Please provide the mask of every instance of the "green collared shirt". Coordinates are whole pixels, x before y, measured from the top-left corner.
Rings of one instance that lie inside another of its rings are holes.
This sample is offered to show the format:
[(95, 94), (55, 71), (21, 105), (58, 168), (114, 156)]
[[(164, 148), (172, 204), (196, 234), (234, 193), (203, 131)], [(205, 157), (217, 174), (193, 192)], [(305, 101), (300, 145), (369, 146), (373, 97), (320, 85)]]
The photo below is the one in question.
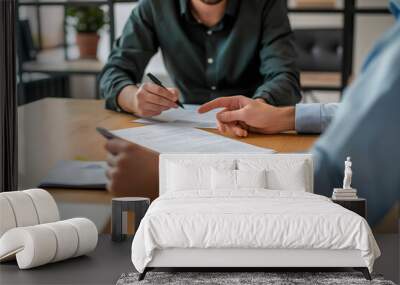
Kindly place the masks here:
[(296, 54), (293, 46), (291, 29), (287, 14), (286, 0), (229, 0), (222, 20), (212, 28), (208, 28), (195, 20), (191, 12), (188, 0), (142, 0), (133, 10), (123, 30), (122, 36), (118, 39), (100, 76), (101, 92), (106, 99), (106, 107), (118, 111), (117, 96), (125, 86), (141, 82), (144, 71), (150, 59), (160, 48), (168, 71), (177, 88), (181, 91), (183, 103), (201, 104), (221, 96), (242, 95), (254, 98), (263, 98), (269, 103), (277, 106), (292, 105), (300, 101), (301, 97), (298, 71), (295, 64)]

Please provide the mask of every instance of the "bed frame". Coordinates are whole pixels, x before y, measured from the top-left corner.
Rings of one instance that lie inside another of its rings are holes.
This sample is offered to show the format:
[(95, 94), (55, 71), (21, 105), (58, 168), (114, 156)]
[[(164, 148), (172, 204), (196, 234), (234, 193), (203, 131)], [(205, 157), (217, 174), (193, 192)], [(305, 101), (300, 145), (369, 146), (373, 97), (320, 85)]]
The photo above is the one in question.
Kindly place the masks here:
[(273, 268), (280, 269), (284, 268), (288, 271), (295, 268), (308, 269), (315, 269), (353, 268), (354, 270), (361, 271), (367, 280), (372, 279), (359, 250), (331, 250), (309, 249), (205, 249), (189, 249), (174, 248), (172, 249), (156, 250), (152, 260), (145, 269), (139, 276), (139, 280), (143, 280), (147, 272), (156, 269), (165, 269), (178, 268), (196, 271), (200, 269), (208, 271), (214, 271), (217, 269), (222, 269), (230, 271), (261, 271), (270, 270)]
[[(247, 271), (262, 271), (281, 268), (285, 268), (287, 272), (294, 269), (323, 269), (352, 268), (363, 273), (364, 277), (368, 280), (372, 279), (359, 250), (340, 250), (318, 249), (262, 249), (228, 248), (216, 249), (172, 248), (168, 249), (156, 250), (152, 259), (143, 272), (139, 276), (139, 280), (143, 280), (147, 272), (156, 269), (172, 269), (172, 268), (197, 271), (192, 269), (200, 269), (208, 271), (216, 271), (219, 269), (227, 269), (240, 272)], [(180, 160), (187, 160), (206, 158), (210, 161), (216, 159), (263, 158), (267, 157), (272, 160), (281, 158), (288, 155), (281, 154), (192, 154), (164, 154), (160, 155), (159, 170), (160, 179), (159, 183), (160, 187), (159, 191), (161, 195), (167, 191), (165, 188), (167, 177), (166, 165), (169, 161), (177, 159)], [(311, 155), (305, 154), (290, 154), (291, 159), (298, 159), (303, 160), (307, 163), (308, 167), (306, 175), (308, 182), (308, 187), (307, 192), (313, 192), (313, 163)]]

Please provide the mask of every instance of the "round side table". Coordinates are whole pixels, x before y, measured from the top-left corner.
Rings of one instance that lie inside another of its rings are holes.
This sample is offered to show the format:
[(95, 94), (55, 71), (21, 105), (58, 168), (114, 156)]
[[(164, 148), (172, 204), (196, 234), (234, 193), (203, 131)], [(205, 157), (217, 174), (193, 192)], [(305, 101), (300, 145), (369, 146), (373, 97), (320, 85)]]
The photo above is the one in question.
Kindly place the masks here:
[(112, 198), (112, 241), (122, 241), (125, 239), (126, 235), (122, 233), (123, 212), (130, 211), (134, 213), (135, 217), (135, 227), (137, 231), (139, 225), (147, 210), (150, 204), (150, 199), (142, 197), (121, 197), (117, 198)]

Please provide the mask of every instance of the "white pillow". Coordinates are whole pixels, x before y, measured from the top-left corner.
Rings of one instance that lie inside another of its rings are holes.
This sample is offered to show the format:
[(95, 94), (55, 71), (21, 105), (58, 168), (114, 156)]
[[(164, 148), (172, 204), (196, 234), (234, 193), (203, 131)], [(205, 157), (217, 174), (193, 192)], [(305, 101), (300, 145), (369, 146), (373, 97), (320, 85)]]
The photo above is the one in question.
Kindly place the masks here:
[(187, 167), (183, 165), (179, 164), (171, 163), (169, 167), (168, 185), (168, 189), (175, 191), (181, 191), (197, 189), (210, 189), (210, 180), (205, 177), (210, 175), (210, 167)]
[(253, 170), (249, 171), (245, 170), (231, 170), (215, 169), (213, 168), (211, 172), (212, 182), (211, 186), (212, 190), (239, 190), (245, 188), (266, 188), (267, 184), (266, 177), (266, 170)]
[(235, 161), (231, 160), (216, 161), (211, 163), (205, 160), (192, 162), (184, 160), (180, 161), (169, 162), (167, 166), (168, 167), (167, 174), (167, 191), (177, 191), (200, 190), (211, 190), (211, 168), (231, 170), (235, 168)]
[(307, 184), (304, 169), (304, 163), (302, 164), (297, 164), (287, 172), (279, 169), (272, 169), (267, 172), (268, 188), (272, 190), (282, 190), (297, 191), (301, 191), (305, 192), (307, 188)]
[(217, 190), (221, 189), (228, 190), (236, 190), (237, 186), (236, 175), (236, 170), (220, 169), (218, 169), (212, 168), (211, 173), (211, 184), (212, 182), (211, 189), (213, 190)]
[(265, 169), (261, 170), (236, 170), (237, 179), (237, 186), (239, 189), (242, 188), (267, 188), (267, 173)]
[(309, 167), (307, 163), (304, 159), (289, 159), (240, 159), (237, 161), (238, 165), (238, 169), (250, 171), (262, 169), (266, 169), (266, 174), (267, 188), (273, 190), (303, 191), (311, 188), (309, 178), (308, 180)]

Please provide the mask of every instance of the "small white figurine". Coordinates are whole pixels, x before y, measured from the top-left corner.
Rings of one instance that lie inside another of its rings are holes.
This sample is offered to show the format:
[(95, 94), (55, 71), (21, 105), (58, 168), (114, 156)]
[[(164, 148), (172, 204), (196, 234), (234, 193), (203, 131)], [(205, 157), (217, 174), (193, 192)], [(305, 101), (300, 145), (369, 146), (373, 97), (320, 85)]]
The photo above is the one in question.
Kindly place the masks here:
[(351, 185), (352, 177), (352, 164), (350, 156), (349, 158), (348, 156), (345, 162), (344, 180), (343, 181), (343, 189), (352, 189)]

